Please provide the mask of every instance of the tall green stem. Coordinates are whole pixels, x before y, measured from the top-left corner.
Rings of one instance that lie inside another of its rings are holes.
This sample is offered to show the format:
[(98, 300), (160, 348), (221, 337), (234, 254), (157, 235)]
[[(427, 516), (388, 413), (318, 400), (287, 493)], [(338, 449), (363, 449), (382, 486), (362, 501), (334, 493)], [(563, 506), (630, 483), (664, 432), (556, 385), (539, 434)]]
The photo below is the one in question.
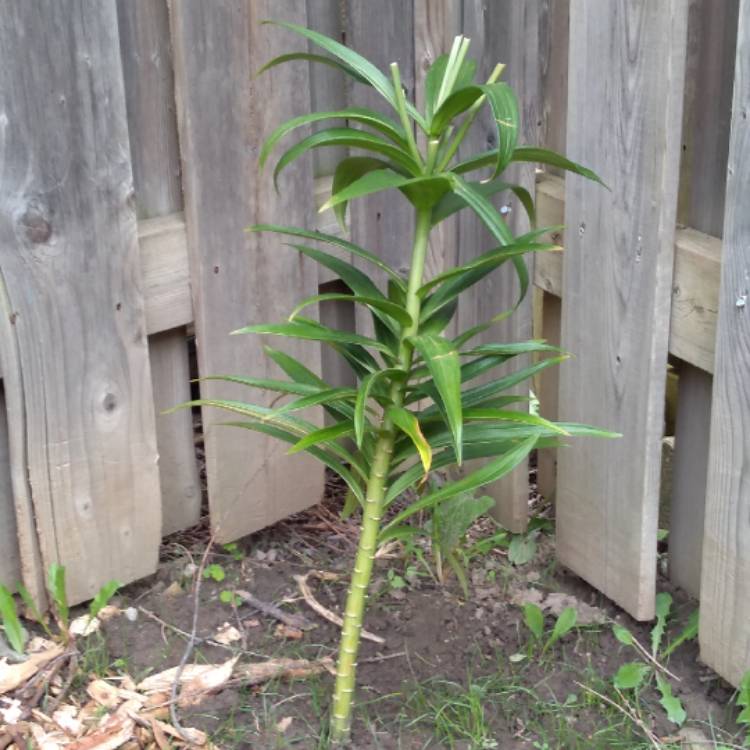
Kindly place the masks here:
[[(336, 676), (331, 724), (331, 739), (334, 746), (348, 743), (351, 727), (351, 713), (355, 684), (357, 660), (366, 599), (372, 572), (383, 507), (383, 502), (395, 437), (395, 427), (385, 415), (382, 420), (366, 491), (361, 533), (345, 609)], [(418, 332), (420, 308), (418, 292), (422, 282), (431, 224), (431, 209), (417, 210), (411, 267), (407, 290), (406, 307), (412, 319), (412, 324), (402, 332), (399, 344), (399, 364), (407, 373), (411, 366), (413, 351), (408, 339)], [(391, 398), (395, 405), (402, 406), (404, 394), (402, 382), (394, 381), (391, 387)]]

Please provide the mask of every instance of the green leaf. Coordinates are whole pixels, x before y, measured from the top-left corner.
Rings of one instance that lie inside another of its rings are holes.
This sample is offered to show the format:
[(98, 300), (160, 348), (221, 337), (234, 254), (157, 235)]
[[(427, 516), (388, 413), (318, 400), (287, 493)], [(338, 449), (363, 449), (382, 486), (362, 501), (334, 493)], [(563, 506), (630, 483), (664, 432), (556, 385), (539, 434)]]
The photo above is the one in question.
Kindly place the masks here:
[(563, 427), (539, 416), (526, 412), (483, 407), (479, 407), (464, 410), (464, 416), (465, 420), (479, 421), (486, 421), (490, 420), (511, 422), (546, 428), (547, 430), (564, 435), (569, 435)]
[(434, 106), (444, 77), (448, 60), (448, 54), (442, 54), (437, 57), (428, 70), (425, 76), (424, 89), (425, 110), (426, 118), (429, 123), (432, 119), (434, 110)]
[(631, 632), (626, 628), (618, 624), (613, 624), (613, 634), (618, 641), (624, 645), (629, 646), (634, 646), (634, 638)]
[(338, 424), (318, 429), (310, 433), (296, 443), (289, 449), (288, 454), (294, 454), (306, 450), (310, 447), (322, 443), (330, 444), (336, 440), (353, 434), (353, 425), (343, 422)]
[(461, 385), (461, 373), (458, 352), (448, 340), (442, 337), (426, 335), (420, 335), (411, 339), (414, 346), (419, 353), (430, 372), (440, 397), (439, 404), (440, 409), (452, 433), (458, 464), (461, 465), (463, 418), (462, 420)]
[[(334, 173), (331, 192), (332, 196), (339, 194), (369, 172), (390, 168), (388, 162), (371, 157), (363, 156), (352, 156), (341, 160), (337, 165)], [(343, 200), (333, 205), (333, 210), (342, 231), (346, 232), (346, 208), (349, 201)], [(325, 210), (325, 205), (320, 211)]]
[(527, 564), (533, 559), (536, 553), (537, 549), (536, 541), (532, 535), (522, 534), (517, 534), (512, 537), (508, 549), (508, 559), (513, 565), (520, 566)]
[(495, 504), (494, 498), (486, 496), (475, 497), (472, 493), (462, 493), (440, 503), (434, 510), (432, 517), (433, 537), (436, 541), (442, 554), (447, 556), (457, 549), (462, 539), (474, 522), (489, 511)]
[(340, 127), (322, 130), (305, 137), (282, 154), (277, 163), (273, 173), (274, 185), (277, 185), (279, 175), (284, 169), (310, 150), (325, 147), (345, 146), (351, 148), (356, 148), (379, 154), (386, 157), (410, 175), (419, 175), (419, 167), (407, 151), (394, 144), (368, 132), (351, 128)]
[(566, 635), (575, 627), (577, 620), (577, 610), (573, 607), (567, 607), (561, 612), (556, 621), (551, 634), (545, 646), (545, 650), (549, 648)]
[(324, 301), (347, 301), (365, 306), (369, 308), (383, 313), (396, 322), (403, 328), (408, 328), (412, 323), (412, 318), (403, 307), (381, 297), (365, 297), (358, 295), (339, 293), (326, 293), (312, 296), (299, 303), (290, 314), (289, 321), (293, 322), (299, 312), (306, 307)]
[(11, 593), (6, 587), (0, 584), (0, 619), (9, 644), (14, 651), (18, 654), (23, 654), (25, 645), (27, 638), (27, 634), (21, 623), (17, 613), (15, 602)]
[[(510, 191), (514, 193), (526, 211), (532, 226), (536, 225), (536, 216), (533, 197), (526, 189), (519, 185), (508, 183), (498, 178), (482, 182), (468, 182), (475, 190), (487, 198), (503, 191)], [(432, 214), (432, 225), (434, 226), (455, 213), (467, 207), (467, 202), (461, 197), (454, 193), (448, 193), (435, 205)]]
[(238, 376), (226, 375), (214, 375), (212, 376), (205, 376), (197, 379), (197, 382), (208, 381), (220, 381), (238, 384), (256, 388), (260, 390), (289, 394), (300, 395), (309, 395), (320, 391), (320, 386), (316, 385), (311, 385), (273, 379)]
[(693, 640), (698, 636), (699, 620), (699, 610), (695, 609), (690, 615), (683, 629), (662, 653), (662, 658), (666, 659), (683, 643), (689, 640)]
[(396, 122), (381, 114), (369, 109), (353, 107), (333, 111), (309, 113), (286, 121), (274, 130), (263, 144), (259, 158), (259, 165), (262, 170), (270, 154), (277, 143), (286, 135), (296, 129), (313, 123), (331, 119), (345, 119), (369, 126), (384, 134), (398, 145), (405, 148), (407, 144), (402, 130)]
[(657, 672), (656, 677), (657, 687), (661, 696), (660, 703), (664, 709), (670, 722), (680, 726), (685, 722), (687, 715), (685, 710), (679, 698), (673, 695), (672, 688), (667, 679)]
[(619, 689), (624, 690), (638, 689), (651, 671), (651, 667), (643, 662), (629, 662), (622, 665), (618, 670), (613, 681), (614, 686)]
[(432, 459), (432, 451), (421, 430), (417, 417), (410, 411), (401, 407), (390, 406), (386, 411), (387, 415), (396, 426), (410, 438), (417, 450), (424, 469), (425, 475), (429, 472)]
[(667, 621), (671, 610), (672, 602), (672, 596), (666, 592), (660, 592), (656, 597), (655, 611), (656, 615), (656, 623), (651, 633), (652, 656), (656, 656), (659, 650), (666, 628)]
[(389, 353), (390, 349), (378, 341), (351, 332), (331, 329), (321, 325), (314, 325), (309, 320), (278, 324), (259, 324), (247, 326), (232, 332), (233, 335), (254, 333), (326, 342), (358, 344)]
[(332, 402), (349, 401), (353, 402), (356, 397), (357, 393), (354, 389), (341, 387), (323, 390), (291, 401), (271, 411), (268, 418), (273, 419), (284, 414), (294, 411), (297, 411), (315, 406), (328, 404)]
[(351, 67), (333, 58), (316, 54), (304, 52), (295, 52), (277, 56), (266, 63), (255, 73), (256, 77), (269, 70), (281, 64), (288, 62), (303, 61), (324, 64), (339, 70), (352, 77), (359, 82), (369, 86), (369, 82)]
[(544, 614), (539, 606), (530, 602), (528, 602), (523, 605), (524, 620), (526, 625), (529, 629), (534, 637), (538, 640), (542, 638), (544, 630)]
[(18, 583), (17, 586), (17, 592), (21, 598), (28, 613), (30, 613), (32, 618), (41, 625), (48, 637), (52, 638), (53, 636), (46, 622), (46, 618), (43, 617), (27, 588), (22, 584)]
[(439, 135), (450, 122), (459, 114), (470, 108), (481, 96), (485, 96), (492, 110), (495, 123), (498, 146), (494, 151), (496, 155), (492, 178), (498, 175), (511, 160), (516, 145), (519, 122), (518, 102), (512, 89), (504, 82), (468, 86), (454, 92), (441, 106), (430, 123), (432, 134)]
[[(268, 224), (260, 224), (249, 227), (247, 231), (256, 232), (271, 232), (279, 234), (304, 238), (330, 244), (341, 248), (371, 263), (386, 273), (390, 278), (389, 284), (394, 283), (397, 287), (405, 292), (407, 286), (399, 273), (373, 253), (349, 241), (334, 235), (287, 226)], [(315, 260), (321, 262), (320, 255)], [(360, 270), (351, 265), (354, 270)]]
[[(378, 68), (365, 58), (342, 44), (320, 33), (294, 23), (283, 21), (264, 21), (290, 30), (306, 38), (338, 59), (346, 66), (367, 82), (377, 91), (396, 109), (397, 105), (395, 92), (391, 82)], [(413, 106), (406, 103), (409, 113), (421, 127), (425, 127), (424, 119), (416, 111)]]
[(294, 381), (302, 386), (313, 386), (318, 389), (331, 387), (326, 382), (293, 357), (268, 345), (264, 345), (264, 351), (268, 357), (274, 361), (280, 369)]
[(224, 580), (226, 576), (225, 570), (221, 565), (214, 563), (206, 566), (203, 572), (203, 577), (207, 579), (210, 578), (217, 582), (220, 582)]
[(49, 587), (61, 627), (67, 631), (69, 620), (69, 608), (67, 598), (65, 575), (65, 567), (53, 562), (49, 568)]
[[(595, 172), (550, 150), (536, 147), (523, 146), (515, 149), (511, 161), (516, 162), (523, 162), (540, 163), (574, 173), (601, 184), (606, 187), (604, 183)], [(497, 148), (475, 156), (454, 166), (452, 171), (459, 174), (490, 166), (497, 161)]]
[(118, 580), (111, 580), (103, 585), (98, 591), (96, 595), (89, 605), (89, 612), (91, 618), (96, 617), (109, 602), (122, 585)]
[(441, 502), (461, 493), (473, 491), (500, 478), (516, 467), (528, 454), (533, 448), (537, 441), (537, 437), (533, 436), (521, 442), (505, 453), (492, 459), (475, 471), (460, 479), (445, 485), (439, 489), (429, 492), (400, 512), (384, 526), (383, 532), (400, 524), (405, 520), (423, 509), (435, 507)]

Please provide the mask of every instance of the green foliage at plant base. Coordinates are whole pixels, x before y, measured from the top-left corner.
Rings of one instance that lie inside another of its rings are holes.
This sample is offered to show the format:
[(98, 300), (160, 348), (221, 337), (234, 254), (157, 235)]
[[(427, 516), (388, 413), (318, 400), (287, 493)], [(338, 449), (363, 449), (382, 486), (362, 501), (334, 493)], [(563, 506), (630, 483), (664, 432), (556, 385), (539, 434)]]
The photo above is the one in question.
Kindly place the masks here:
[[(490, 197), (511, 190), (534, 222), (533, 200), (527, 190), (502, 178), (503, 171), (515, 161), (548, 164), (599, 182), (594, 172), (548, 150), (518, 144), (519, 110), (514, 91), (500, 79), (503, 66), (498, 64), (486, 82), (474, 82), (476, 63), (467, 57), (469, 40), (457, 36), (449, 54), (439, 56), (426, 75), (424, 112), (406, 100), (397, 63), (392, 64), (388, 75), (351, 49), (319, 33), (291, 23), (276, 24), (301, 37), (306, 50), (273, 59), (263, 69), (295, 60), (333, 65), (358, 84), (368, 86), (382, 97), (391, 114), (355, 107), (303, 115), (280, 125), (270, 136), (259, 154), (262, 168), (283, 139), (314, 122), (347, 121), (304, 136), (282, 152), (272, 172), (275, 185), (288, 165), (314, 149), (344, 146), (354, 151), (334, 169), (332, 194), (321, 210), (332, 208), (342, 222), (349, 202), (388, 190), (399, 191), (411, 205), (415, 216), (414, 237), (403, 237), (403, 258), (411, 257), (405, 277), (378, 257), (376, 248), (364, 248), (339, 237), (301, 228), (265, 224), (249, 231), (277, 233), (294, 251), (314, 260), (338, 276), (351, 293), (316, 295), (300, 302), (284, 322), (251, 325), (235, 331), (326, 343), (342, 355), (357, 376), (357, 388), (335, 388), (283, 351), (267, 346), (267, 354), (287, 377), (275, 379), (238, 375), (214, 377), (292, 398), (272, 409), (245, 401), (201, 400), (190, 405), (215, 406), (238, 416), (231, 424), (288, 442), (291, 452), (307, 451), (339, 475), (362, 510), (361, 537), (345, 613), (330, 730), (335, 745), (349, 737), (359, 637), (374, 555), (379, 543), (408, 534), (414, 515), (431, 510), (500, 478), (522, 462), (535, 447), (555, 446), (574, 435), (609, 435), (584, 425), (554, 423), (519, 407), (509, 390), (566, 357), (542, 341), (477, 345), (473, 340), (513, 310), (500, 310), (492, 319), (452, 337), (444, 334), (456, 312), (459, 296), (500, 267), (512, 265), (518, 278), (521, 300), (529, 287), (529, 275), (522, 255), (559, 249), (542, 238), (550, 228), (536, 229), (515, 238)], [(461, 210), (472, 211), (486, 227), (492, 244), (470, 261), (426, 280), (424, 270), (430, 232), (443, 220)], [(342, 298), (368, 311), (373, 321), (373, 336), (327, 327), (308, 314), (320, 301)], [(482, 153), (456, 155), (481, 108), (492, 111), (497, 147)], [(488, 460), (459, 479), (432, 489), (424, 482), (428, 472), (479, 458)], [(479, 385), (475, 379), (522, 354), (553, 355), (543, 361)], [(298, 415), (301, 409), (320, 404), (334, 421), (323, 429)], [(414, 500), (381, 524), (385, 512), (409, 490)], [(359, 267), (364, 264), (388, 281), (383, 288)], [(341, 249), (359, 259), (358, 267), (341, 258)], [(308, 42), (322, 50), (322, 55), (306, 52)], [(418, 146), (416, 132), (422, 132), (425, 147)]]

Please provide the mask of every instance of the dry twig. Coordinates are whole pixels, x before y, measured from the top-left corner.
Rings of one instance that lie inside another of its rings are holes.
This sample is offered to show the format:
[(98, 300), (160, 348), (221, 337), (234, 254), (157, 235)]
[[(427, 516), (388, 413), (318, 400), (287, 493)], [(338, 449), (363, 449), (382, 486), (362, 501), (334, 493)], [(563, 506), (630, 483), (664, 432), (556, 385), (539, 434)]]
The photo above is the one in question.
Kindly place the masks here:
[[(303, 575), (295, 575), (294, 578), (303, 597), (308, 606), (325, 619), (340, 627), (344, 626), (342, 618), (327, 608), (315, 599), (307, 582), (310, 575), (326, 580), (330, 580), (338, 578), (336, 574), (324, 573), (317, 571), (311, 571)], [(366, 630), (362, 629), (361, 633), (361, 637), (381, 645), (385, 644), (385, 639)]]
[(301, 630), (310, 630), (316, 626), (301, 615), (287, 613), (274, 604), (265, 602), (259, 599), (247, 591), (241, 590), (235, 590), (233, 593), (247, 604), (267, 615), (276, 619), (288, 626), (294, 628)]

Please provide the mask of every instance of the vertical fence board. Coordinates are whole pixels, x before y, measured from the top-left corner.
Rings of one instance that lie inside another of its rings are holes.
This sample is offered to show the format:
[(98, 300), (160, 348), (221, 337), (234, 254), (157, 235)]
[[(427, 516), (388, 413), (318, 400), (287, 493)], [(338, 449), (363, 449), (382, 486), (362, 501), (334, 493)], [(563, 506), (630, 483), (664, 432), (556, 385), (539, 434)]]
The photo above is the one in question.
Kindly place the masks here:
[(566, 254), (564, 268), (562, 345), (576, 356), (561, 369), (560, 410), (562, 419), (581, 421), (623, 432), (618, 440), (578, 440), (558, 455), (557, 546), (559, 559), (639, 619), (651, 619), (654, 610), (656, 545), (661, 446), (677, 186), (687, 15), (686, 0), (670, 0), (656, 4), (640, 0), (601, 3), (594, 0), (571, 0), (567, 149), (570, 157), (598, 171), (612, 191), (571, 175), (566, 176)]
[(17, 534), (17, 528), (10, 470), (10, 452), (8, 428), (5, 404), (5, 396), (2, 384), (0, 384), (0, 585), (4, 585), (12, 590), (21, 579), (21, 565)]
[[(376, 3), (348, 0), (344, 19), (347, 44), (383, 70), (390, 77), (389, 63), (398, 62), (403, 85), (409, 98), (413, 96), (415, 87), (414, 66), (414, 31), (413, 0), (380, 0)], [(374, 252), (397, 269), (408, 269), (414, 226), (413, 208), (397, 190), (353, 201), (349, 207), (352, 241)], [(349, 93), (349, 104), (386, 111), (387, 105), (370, 87), (353, 83)], [(369, 314), (359, 306), (357, 310), (357, 326), (360, 333), (372, 333), (372, 324)], [(375, 273), (375, 281), (384, 289), (385, 274)], [(373, 272), (371, 266), (367, 266), (368, 275)]]
[[(536, 51), (538, 42), (538, 7), (536, 3), (490, 2), (483, 0), (468, 0), (464, 3), (463, 32), (473, 40), (470, 54), (480, 61), (479, 78), (486, 78), (498, 61), (507, 64), (503, 78), (510, 83), (518, 94), (522, 123), (519, 142), (536, 144), (538, 139), (538, 119), (539, 71)], [(495, 314), (512, 308), (518, 298), (518, 283), (512, 267), (503, 267), (478, 284), (459, 304), (459, 329), (463, 330), (491, 318)], [(524, 462), (510, 474), (487, 488), (487, 492), (496, 499), (495, 515), (504, 526), (513, 531), (522, 531), (528, 521), (528, 462)], [(519, 341), (531, 338), (532, 311), (531, 298), (529, 294), (512, 316), (482, 335), (484, 341)], [(465, 211), (460, 214), (458, 261), (463, 263), (491, 247), (491, 237), (476, 217)], [(479, 119), (467, 141), (467, 148), (475, 152), (495, 146), (495, 124), (486, 110)], [(503, 194), (497, 200), (513, 209), (508, 223), (515, 234), (527, 231), (528, 225), (523, 208), (514, 197)], [(505, 172), (509, 181), (521, 184), (533, 193), (534, 183), (534, 170), (532, 165), (518, 165)], [(517, 369), (528, 363), (525, 358), (514, 358), (512, 369)], [(527, 395), (528, 383), (518, 386), (518, 392)], [(493, 370), (492, 377), (497, 377), (501, 370)]]
[[(178, 113), (199, 367), (202, 375), (227, 373), (277, 377), (279, 373), (263, 353), (259, 336), (230, 337), (230, 331), (251, 323), (285, 320), (294, 302), (317, 291), (317, 268), (270, 236), (245, 233), (247, 225), (259, 221), (311, 226), (312, 178), (308, 160), (301, 160), (280, 176), (280, 195), (275, 194), (270, 176), (258, 174), (257, 155), (263, 138), (283, 120), (308, 111), (309, 71), (305, 62), (285, 65), (254, 78), (255, 71), (271, 57), (291, 49), (305, 49), (305, 43), (295, 35), (260, 23), (265, 18), (279, 18), (306, 24), (304, 0), (280, 4), (226, 0), (209, 4), (194, 0), (181, 0), (171, 6)], [(306, 455), (288, 457), (283, 445), (266, 437), (215, 424), (223, 417), (204, 409), (204, 425), (209, 501), (212, 521), (221, 542), (236, 539), (320, 500), (322, 469)], [(251, 400), (270, 404), (269, 395), (209, 380), (201, 386), (202, 397)], [(275, 339), (268, 343), (281, 347), (319, 372), (320, 347)]]
[(700, 645), (703, 660), (736, 685), (750, 666), (750, 383), (748, 376), (750, 365), (750, 216), (747, 210), (747, 197), (750, 183), (750, 0), (742, 0), (740, 6), (725, 211), (723, 261), (715, 364), (701, 592)]
[[(140, 220), (174, 213), (182, 209), (182, 201), (168, 9), (165, 0), (118, 0), (118, 14), (134, 182), (136, 211)], [(185, 328), (181, 328), (149, 338), (149, 349), (156, 416), (160, 482), (162, 497), (162, 534), (168, 534), (197, 523), (200, 517), (201, 493), (195, 451), (192, 414), (187, 409), (166, 416), (160, 412), (190, 399), (189, 366)]]
[(66, 566), (70, 603), (91, 597), (108, 578), (126, 582), (152, 573), (156, 568), (161, 524), (155, 429), (134, 209), (132, 205), (132, 180), (115, 2), (91, 4), (70, 0), (46, 5), (43, 15), (31, 4), (6, 4), (0, 29), (0, 108), (5, 126), (2, 146), (3, 182), (0, 191), (0, 261), (13, 322), (14, 341), (3, 346), (5, 355), (15, 346), (17, 362), (3, 361), (3, 372), (17, 366), (21, 376), (29, 482), (44, 565), (56, 561)]
[[(685, 95), (683, 122), (680, 195), (678, 206), (678, 221), (709, 235), (721, 238), (723, 230), (724, 202), (735, 59), (738, 0), (717, 4), (707, 0), (690, 0)], [(700, 590), (702, 544), (708, 462), (708, 436), (710, 431), (712, 378), (711, 374), (683, 362), (679, 368), (678, 413), (676, 426), (669, 536), (670, 578), (697, 598)], [(673, 302), (692, 307), (697, 304), (693, 297), (676, 288)], [(712, 91), (710, 98), (705, 96), (706, 91)]]
[[(541, 0), (539, 14), (540, 116), (539, 144), (561, 153), (565, 153), (566, 145), (567, 95), (568, 89), (568, 48), (570, 0)], [(537, 382), (541, 413), (548, 419), (554, 420), (558, 419), (559, 367), (553, 367), (538, 373)], [(541, 336), (550, 343), (559, 345), (561, 332), (561, 303), (559, 298), (547, 292), (541, 292)], [(537, 461), (537, 488), (546, 499), (553, 499), (555, 494), (557, 451), (551, 448), (538, 450)], [(551, 174), (563, 174), (554, 167), (544, 167)], [(535, 258), (537, 264), (549, 258)], [(562, 215), (559, 224), (564, 222)]]

